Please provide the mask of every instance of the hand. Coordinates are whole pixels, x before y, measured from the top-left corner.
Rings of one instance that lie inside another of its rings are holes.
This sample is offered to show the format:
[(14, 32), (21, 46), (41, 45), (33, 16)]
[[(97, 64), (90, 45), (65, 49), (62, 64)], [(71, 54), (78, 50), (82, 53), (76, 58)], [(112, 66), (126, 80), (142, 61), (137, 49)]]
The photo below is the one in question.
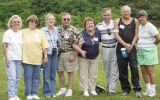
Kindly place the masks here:
[(131, 52), (133, 47), (132, 46), (132, 45), (127, 43), (125, 46), (125, 47), (127, 50), (129, 54)]
[(86, 53), (88, 52), (81, 50), (80, 53), (82, 56), (82, 57), (86, 58)]
[(71, 62), (75, 60), (75, 56), (72, 52), (69, 56), (69, 61)]
[(43, 60), (43, 64), (47, 64), (48, 60), (48, 57), (44, 57)]
[(10, 63), (10, 60), (6, 58), (5, 61), (7, 69), (8, 68)]

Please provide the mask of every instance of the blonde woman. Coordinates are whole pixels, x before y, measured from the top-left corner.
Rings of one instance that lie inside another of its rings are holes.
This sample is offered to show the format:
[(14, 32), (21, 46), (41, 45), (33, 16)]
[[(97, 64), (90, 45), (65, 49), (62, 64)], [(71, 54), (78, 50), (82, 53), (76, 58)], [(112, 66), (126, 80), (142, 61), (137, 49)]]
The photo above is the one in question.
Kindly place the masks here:
[(58, 42), (59, 44), (58, 39), (58, 29), (55, 25), (54, 27), (55, 22), (55, 18), (53, 14), (47, 14), (45, 18), (45, 20), (46, 26), (40, 29), (45, 33), (45, 34), (47, 38), (49, 44), (48, 51), (48, 62), (47, 64), (43, 64), (44, 69), (43, 72), (43, 95), (47, 97), (53, 97), (55, 96), (54, 91), (55, 83), (55, 79), (57, 67), (58, 61)]
[(18, 86), (18, 82), (20, 79), (22, 63), (22, 34), (20, 30), (19, 29), (21, 28), (22, 24), (21, 16), (20, 18), (18, 15), (14, 15), (9, 19), (8, 23), (8, 27), (9, 29), (4, 32), (6, 33), (4, 33), (2, 42), (3, 46), (3, 53), (5, 57), (5, 61), (6, 71), (8, 78), (8, 100), (22, 100), (17, 96)]

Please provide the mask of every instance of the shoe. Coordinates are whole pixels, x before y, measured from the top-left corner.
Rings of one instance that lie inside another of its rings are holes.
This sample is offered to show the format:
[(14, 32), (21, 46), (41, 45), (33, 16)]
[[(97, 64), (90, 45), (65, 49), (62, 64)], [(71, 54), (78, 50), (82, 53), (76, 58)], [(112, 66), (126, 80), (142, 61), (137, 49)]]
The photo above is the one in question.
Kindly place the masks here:
[(68, 89), (66, 95), (65, 94), (66, 98), (68, 96), (72, 96), (72, 90), (70, 89)]
[(156, 91), (150, 91), (149, 95), (148, 96), (152, 97), (156, 96)]
[(89, 96), (89, 94), (87, 90), (84, 91), (84, 96)]
[(122, 96), (128, 96), (130, 94), (128, 92), (124, 92), (123, 91)]
[(97, 96), (97, 92), (94, 90), (93, 89), (90, 93), (95, 96), (96, 94)]
[(142, 97), (140, 92), (135, 92), (135, 94), (137, 98), (141, 98)]
[(109, 96), (115, 96), (117, 94), (114, 92), (109, 92)]
[(55, 95), (51, 96), (51, 97), (55, 98), (57, 96)]
[(150, 91), (146, 89), (144, 93), (143, 94), (143, 95), (148, 96), (150, 92)]
[(15, 97), (9, 97), (8, 100), (16, 100)]
[(31, 94), (30, 96), (29, 94), (26, 98), (27, 100), (31, 100), (32, 98)]
[(15, 96), (15, 100), (22, 100), (17, 96)]
[(66, 91), (66, 88), (61, 88), (56, 95), (56, 96), (65, 95)]
[(36, 95), (32, 95), (32, 99), (38, 99), (36, 100), (41, 99)]

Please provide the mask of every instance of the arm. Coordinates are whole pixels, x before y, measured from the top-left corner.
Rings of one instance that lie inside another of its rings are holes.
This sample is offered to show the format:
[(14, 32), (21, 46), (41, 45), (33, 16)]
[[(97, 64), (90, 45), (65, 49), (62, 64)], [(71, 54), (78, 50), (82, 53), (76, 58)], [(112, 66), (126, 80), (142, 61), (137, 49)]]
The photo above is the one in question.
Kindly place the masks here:
[(155, 44), (159, 44), (160, 40), (160, 34), (156, 34), (158, 35), (155, 35), (155, 40), (156, 38)]
[(121, 44), (130, 52), (132, 48), (131, 44), (125, 43), (119, 35), (119, 31), (118, 26), (119, 19), (118, 19), (114, 21), (114, 34), (117, 41)]
[(80, 45), (78, 46), (77, 44), (73, 43), (73, 45), (72, 45), (75, 50), (83, 56), (81, 57), (84, 57), (85, 59), (86, 55), (86, 51), (83, 51), (81, 48), (82, 45)]
[(48, 49), (46, 48), (44, 49), (43, 50), (43, 62), (45, 65), (48, 61), (48, 57), (47, 52), (48, 54)]
[(8, 57), (7, 56), (7, 45), (9, 44), (6, 43), (4, 43), (2, 44), (3, 54), (5, 58), (5, 62), (7, 67), (8, 67), (9, 61)]
[(135, 19), (135, 25), (136, 23), (135, 31), (135, 35), (131, 44), (132, 46), (133, 47), (136, 43), (138, 39), (138, 33), (139, 23), (137, 19)]

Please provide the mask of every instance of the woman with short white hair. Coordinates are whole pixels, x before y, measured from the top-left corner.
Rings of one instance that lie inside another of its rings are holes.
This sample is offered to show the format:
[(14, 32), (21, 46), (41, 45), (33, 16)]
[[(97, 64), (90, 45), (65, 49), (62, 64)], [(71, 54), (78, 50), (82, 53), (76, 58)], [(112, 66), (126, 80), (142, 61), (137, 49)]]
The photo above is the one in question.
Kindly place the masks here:
[(19, 29), (21, 28), (22, 24), (21, 16), (20, 18), (18, 15), (14, 15), (9, 19), (8, 23), (8, 27), (9, 29), (4, 32), (6, 33), (4, 33), (2, 42), (3, 46), (3, 52), (5, 59), (6, 72), (8, 77), (8, 100), (22, 100), (17, 96), (18, 86), (18, 82), (20, 79), (22, 63), (22, 34), (20, 30)]

